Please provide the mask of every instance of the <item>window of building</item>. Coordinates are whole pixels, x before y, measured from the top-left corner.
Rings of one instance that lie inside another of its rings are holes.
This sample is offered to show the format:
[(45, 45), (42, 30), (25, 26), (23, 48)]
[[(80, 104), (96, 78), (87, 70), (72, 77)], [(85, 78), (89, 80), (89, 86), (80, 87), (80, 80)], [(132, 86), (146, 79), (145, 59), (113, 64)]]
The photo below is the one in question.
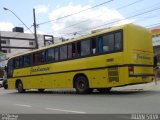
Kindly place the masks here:
[(34, 42), (29, 42), (29, 44), (30, 46), (34, 46)]
[(90, 40), (84, 40), (82, 41), (81, 42), (81, 56), (91, 55), (90, 54), (90, 47), (91, 49), (90, 44)]
[(8, 53), (8, 51), (6, 50), (2, 50), (3, 53)]
[(60, 60), (68, 59), (67, 58), (67, 45), (63, 45), (65, 46), (61, 46), (60, 49)]
[(1, 40), (1, 44), (7, 44), (7, 41), (5, 40)]
[(59, 47), (56, 47), (55, 50), (55, 61), (58, 61), (59, 59)]

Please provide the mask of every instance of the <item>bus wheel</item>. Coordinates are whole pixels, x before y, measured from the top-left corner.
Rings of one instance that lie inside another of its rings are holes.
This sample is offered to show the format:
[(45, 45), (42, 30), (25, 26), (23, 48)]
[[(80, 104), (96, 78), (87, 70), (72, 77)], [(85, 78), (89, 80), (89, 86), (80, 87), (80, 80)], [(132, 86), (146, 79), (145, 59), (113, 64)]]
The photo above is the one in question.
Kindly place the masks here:
[(8, 85), (6, 84), (5, 83), (3, 87), (5, 88), (3, 89), (8, 89)]
[(77, 93), (80, 94), (84, 94), (89, 93), (93, 90), (89, 88), (89, 84), (87, 78), (84, 76), (78, 76), (75, 81), (75, 88)]
[(39, 94), (40, 93), (44, 92), (45, 89), (38, 89)]
[(18, 81), (17, 85), (17, 89), (19, 93), (24, 93), (25, 91), (25, 89), (23, 89), (23, 85), (21, 81)]
[(106, 93), (110, 92), (111, 88), (98, 88), (97, 90), (101, 93)]

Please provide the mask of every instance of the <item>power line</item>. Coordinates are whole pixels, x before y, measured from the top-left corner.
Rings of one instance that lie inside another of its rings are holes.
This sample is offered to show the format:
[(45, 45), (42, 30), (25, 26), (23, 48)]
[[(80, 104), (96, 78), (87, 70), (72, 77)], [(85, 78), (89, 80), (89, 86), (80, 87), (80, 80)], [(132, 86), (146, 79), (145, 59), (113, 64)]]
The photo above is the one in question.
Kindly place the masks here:
[(153, 27), (159, 25), (160, 25), (160, 23), (157, 23), (153, 24), (145, 26), (146, 28)]
[(142, 1), (145, 1), (143, 0), (138, 0), (132, 3), (130, 3), (116, 9), (119, 10), (125, 8), (138, 3)]
[(37, 24), (40, 25), (46, 24), (57, 20), (58, 20), (66, 18), (80, 13), (87, 11), (87, 10), (95, 8), (101, 6), (110, 2), (114, 1), (115, 0), (111, 0), (104, 2), (96, 5), (83, 10), (79, 11), (75, 13), (70, 14), (56, 19), (51, 20)]
[[(91, 30), (89, 29), (94, 29), (105, 26), (111, 24), (116, 23), (121, 21), (126, 20), (130, 18), (133, 18), (141, 15), (155, 11), (160, 9), (160, 7), (158, 8), (157, 8), (150, 10), (137, 14), (133, 15), (123, 19), (115, 21), (108, 23), (103, 24), (92, 28), (86, 29), (86, 31)], [(77, 31), (80, 32), (82, 31)], [(84, 30), (83, 31), (84, 33)]]
[[(139, 16), (139, 14), (135, 14), (137, 15), (131, 16), (121, 20), (115, 21), (113, 22), (118, 22), (126, 19), (134, 17)], [(155, 11), (155, 9), (152, 10), (143, 12), (144, 13), (139, 13), (141, 14), (145, 14), (149, 12)], [(111, 24), (112, 22), (111, 23), (107, 23), (107, 24)], [(134, 4), (136, 2), (135, 0)], [(141, 1), (143, 0), (138, 0)], [(132, 4), (134, 3), (129, 3)], [(118, 8), (121, 9), (123, 8)], [(158, 9), (160, 9), (159, 7)], [(104, 25), (106, 25), (105, 23)], [(97, 27), (99, 27), (98, 25)], [(138, 2), (138, 1), (137, 0), (137, 2)], [(156, 8), (156, 10), (157, 10), (157, 9)], [(102, 26), (102, 25), (101, 24), (101, 26)], [(65, 33), (64, 32), (64, 34), (65, 34)]]
[[(143, 0), (137, 0), (137, 1), (127, 4), (116, 9), (118, 10), (123, 9), (130, 6), (138, 3), (142, 1), (145, 1)], [(78, 25), (85, 22), (89, 21), (90, 19), (88, 19), (81, 21), (81, 22), (70, 25), (64, 28), (65, 29)], [(91, 18), (92, 19), (96, 18), (100, 16), (101, 16), (103, 15), (98, 15), (98, 16)]]

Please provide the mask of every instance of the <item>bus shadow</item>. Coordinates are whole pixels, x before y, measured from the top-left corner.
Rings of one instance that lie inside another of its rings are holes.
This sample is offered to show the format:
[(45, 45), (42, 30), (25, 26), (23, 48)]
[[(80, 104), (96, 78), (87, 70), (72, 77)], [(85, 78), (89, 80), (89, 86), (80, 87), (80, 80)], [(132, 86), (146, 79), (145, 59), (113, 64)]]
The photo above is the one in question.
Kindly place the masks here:
[(74, 91), (46, 91), (42, 92), (34, 91), (27, 91), (24, 93), (20, 93), (16, 92), (12, 93), (9, 94), (24, 95), (77, 95), (82, 96), (80, 95), (89, 96), (98, 96), (96, 95), (103, 96), (117, 96), (121, 95), (122, 96), (126, 96), (131, 95), (129, 96), (134, 95), (139, 95), (144, 96), (151, 95), (160, 94), (160, 91), (144, 90), (146, 91), (142, 90), (125, 90), (117, 91), (119, 90), (115, 90), (111, 91), (107, 93), (100, 93), (96, 91), (93, 92), (89, 94), (78, 94)]

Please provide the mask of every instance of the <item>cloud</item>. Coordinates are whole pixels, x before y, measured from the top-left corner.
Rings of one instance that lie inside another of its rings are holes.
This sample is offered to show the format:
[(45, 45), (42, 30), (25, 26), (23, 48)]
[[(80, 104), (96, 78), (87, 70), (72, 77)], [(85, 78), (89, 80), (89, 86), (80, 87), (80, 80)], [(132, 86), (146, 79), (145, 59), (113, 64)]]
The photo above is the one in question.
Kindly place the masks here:
[(12, 23), (8, 22), (0, 22), (0, 31), (12, 31), (12, 29), (14, 26)]
[(37, 15), (38, 14), (47, 13), (49, 9), (49, 5), (39, 5), (35, 7)]
[[(92, 6), (85, 6), (69, 4), (70, 5), (64, 6), (62, 8), (62, 6), (55, 10), (50, 13), (49, 14), (49, 19), (51, 20), (55, 20), (55, 21), (52, 22), (52, 27), (54, 34), (62, 36), (61, 35), (69, 34), (70, 33), (79, 32), (79, 34), (87, 33), (88, 32), (87, 30), (91, 31), (92, 29), (93, 31), (94, 27), (99, 26), (103, 24), (107, 24), (109, 25), (103, 26), (100, 28), (110, 27), (110, 26), (123, 24), (131, 22), (130, 20), (121, 21), (113, 23), (114, 24), (108, 24), (110, 23), (114, 21), (116, 21), (124, 19), (124, 18), (117, 10), (108, 8), (106, 7), (102, 7), (95, 9), (90, 9), (84, 12), (74, 15), (70, 17), (67, 17), (63, 19), (57, 20), (54, 19), (56, 19), (67, 15), (75, 13), (88, 8)], [(97, 29), (99, 29), (98, 27)]]
[(94, 1), (93, 0), (89, 0), (89, 3), (93, 3)]

